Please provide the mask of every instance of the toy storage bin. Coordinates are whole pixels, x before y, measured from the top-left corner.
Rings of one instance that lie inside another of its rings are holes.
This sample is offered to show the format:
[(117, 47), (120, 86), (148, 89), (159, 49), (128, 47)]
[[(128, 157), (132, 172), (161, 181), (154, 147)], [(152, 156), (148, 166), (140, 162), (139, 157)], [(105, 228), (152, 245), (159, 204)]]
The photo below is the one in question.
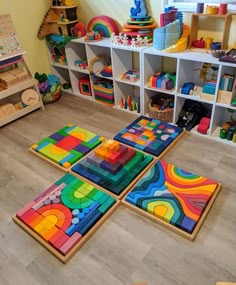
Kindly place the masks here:
[(45, 94), (42, 94), (41, 92), (41, 97), (44, 104), (47, 104), (52, 103), (57, 101), (61, 98), (62, 94), (62, 86), (58, 86), (56, 90), (53, 92), (49, 92)]
[[(161, 121), (170, 123), (173, 122), (174, 106), (174, 100), (173, 96), (167, 94), (163, 95), (162, 94), (158, 94), (149, 99), (148, 103), (148, 107), (149, 115), (150, 117)], [(166, 108), (162, 110), (160, 107), (160, 106), (164, 104), (166, 105)]]
[(114, 106), (114, 93), (113, 82), (109, 80), (103, 79), (98, 79), (93, 85), (93, 87), (95, 98), (98, 101), (106, 105), (110, 106)]

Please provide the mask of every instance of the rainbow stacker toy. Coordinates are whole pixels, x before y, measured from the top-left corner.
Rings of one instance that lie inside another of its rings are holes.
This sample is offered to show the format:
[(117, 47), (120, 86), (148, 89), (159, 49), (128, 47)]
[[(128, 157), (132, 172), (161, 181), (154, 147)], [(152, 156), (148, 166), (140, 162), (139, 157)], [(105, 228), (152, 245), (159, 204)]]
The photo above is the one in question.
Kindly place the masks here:
[(139, 176), (150, 164), (153, 160), (153, 157), (131, 148), (116, 141), (109, 140), (100, 146), (78, 163), (74, 165), (71, 169), (73, 174), (77, 174), (102, 187), (110, 192), (114, 194), (119, 198), (123, 196), (126, 193), (139, 177)]
[(13, 220), (61, 261), (65, 264), (106, 220), (117, 207), (119, 202), (114, 198), (84, 181), (68, 173), (41, 193), (13, 216)]
[(191, 173), (173, 165), (163, 161), (157, 161), (148, 171), (122, 201), (122, 203), (143, 215), (190, 240), (194, 240), (204, 220), (219, 192), (221, 188), (220, 184), (212, 180), (196, 174)]
[(158, 157), (162, 156), (186, 133), (182, 128), (175, 126), (165, 122), (162, 122), (158, 120), (143, 116), (139, 117), (114, 137), (114, 139), (130, 146), (138, 149)]
[(130, 43), (134, 38), (135, 40), (138, 35), (141, 39), (145, 37), (148, 39), (148, 44), (152, 43), (153, 34), (153, 30), (155, 29), (157, 25), (156, 24), (148, 13), (147, 5), (145, 0), (134, 0), (135, 7), (130, 8), (130, 18), (131, 19), (127, 20), (127, 23), (123, 25), (122, 35), (128, 37)]
[(35, 144), (29, 149), (32, 153), (37, 155), (38, 157), (42, 158), (60, 168), (65, 171), (80, 159), (100, 144), (104, 139), (104, 138), (84, 129), (72, 124), (68, 124), (68, 125), (59, 130), (48, 137), (42, 140)]

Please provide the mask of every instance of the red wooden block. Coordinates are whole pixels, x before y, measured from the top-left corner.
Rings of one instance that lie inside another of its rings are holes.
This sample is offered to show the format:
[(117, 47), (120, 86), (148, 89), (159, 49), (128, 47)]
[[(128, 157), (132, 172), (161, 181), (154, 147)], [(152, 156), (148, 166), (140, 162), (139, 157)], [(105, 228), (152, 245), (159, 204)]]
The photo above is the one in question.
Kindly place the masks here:
[(35, 219), (39, 216), (39, 213), (34, 210), (32, 208), (30, 209), (21, 216), (20, 217), (20, 218), (24, 223), (28, 225)]
[(37, 203), (34, 201), (32, 201), (30, 202), (23, 208), (16, 213), (16, 216), (19, 218), (20, 217), (25, 213)]
[(70, 237), (66, 234), (64, 233), (53, 245), (55, 248), (59, 250), (62, 246), (62, 245), (66, 243)]
[(61, 140), (55, 144), (56, 146), (68, 151), (69, 151), (78, 145), (82, 142), (81, 140), (71, 135), (70, 135), (66, 137)]
[(77, 244), (82, 237), (82, 235), (80, 233), (76, 232), (63, 244), (63, 246), (58, 250), (64, 255), (66, 255), (71, 249), (75, 244)]
[(48, 241), (51, 245), (54, 245), (65, 233), (63, 230), (59, 229), (57, 231)]

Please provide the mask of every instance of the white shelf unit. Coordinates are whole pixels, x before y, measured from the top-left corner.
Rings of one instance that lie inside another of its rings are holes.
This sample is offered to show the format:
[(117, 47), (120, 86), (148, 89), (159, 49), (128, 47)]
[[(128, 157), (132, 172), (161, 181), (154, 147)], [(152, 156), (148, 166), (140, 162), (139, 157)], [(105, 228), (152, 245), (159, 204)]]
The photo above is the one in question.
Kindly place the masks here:
[[(140, 100), (140, 115), (144, 115), (148, 116), (148, 100), (157, 93), (168, 94), (174, 97), (174, 106), (173, 125), (177, 122), (181, 110), (186, 99), (203, 103), (211, 112), (211, 121), (208, 133), (204, 136), (224, 142), (227, 140), (219, 139), (219, 130), (223, 122), (230, 119), (232, 115), (228, 110), (236, 111), (236, 108), (229, 105), (217, 102), (217, 97), (221, 78), (225, 73), (236, 74), (236, 65), (219, 61), (210, 54), (187, 51), (178, 53), (166, 53), (158, 50), (152, 47), (137, 48), (114, 45), (111, 40), (106, 38), (101, 41), (85, 42), (83, 38), (79, 38), (68, 43), (65, 48), (68, 66), (60, 66), (53, 64), (52, 67), (62, 79), (70, 80), (73, 94), (89, 100), (96, 100), (92, 89), (92, 96), (87, 96), (80, 93), (78, 85), (78, 79), (88, 75), (92, 87), (93, 82), (93, 77), (89, 74), (88, 70), (75, 66), (75, 60), (81, 60), (88, 63), (90, 60), (99, 54), (104, 53), (111, 58), (113, 77), (107, 79), (112, 81), (114, 88), (114, 108), (137, 115), (137, 111), (130, 111), (127, 109), (120, 108), (120, 99), (129, 95), (136, 100)], [(176, 85), (174, 89), (170, 90), (164, 90), (150, 87), (149, 82), (150, 76), (154, 75), (157, 71), (176, 73)], [(201, 72), (204, 74), (205, 63), (213, 71), (207, 75), (216, 80), (216, 91), (210, 100), (201, 96), (202, 90), (204, 83), (202, 79), (199, 79)], [(140, 80), (135, 82), (127, 81), (121, 79), (121, 74), (131, 69), (139, 70), (140, 74)], [(197, 89), (193, 95), (186, 95), (181, 93), (180, 90), (184, 82), (193, 82), (197, 85)], [(101, 62), (95, 62), (95, 69), (102, 69)], [(231, 145), (236, 146), (235, 143), (227, 141)], [(98, 77), (103, 77), (98, 73)]]
[[(0, 127), (1, 127), (21, 117), (26, 115), (31, 112), (40, 108), (44, 110), (42, 99), (37, 87), (36, 83), (30, 70), (23, 56), (24, 53), (18, 55), (22, 57), (22, 60), (12, 64), (10, 59), (14, 59), (16, 55), (11, 56), (7, 57), (9, 62), (0, 68), (0, 73), (10, 71), (15, 69), (13, 68), (20, 68), (25, 70), (28, 74), (28, 79), (16, 83), (16, 84), (9, 87), (5, 89), (0, 91), (0, 106), (8, 103), (15, 105), (14, 104), (21, 102), (21, 96), (24, 91), (28, 89), (34, 89), (38, 94), (38, 101), (32, 105), (25, 106), (25, 107), (13, 113), (7, 115), (1, 118), (0, 119)], [(5, 58), (0, 58), (0, 62), (6, 60)]]
[[(174, 102), (175, 101), (173, 122), (174, 124), (178, 121), (179, 114), (183, 106), (186, 99), (197, 101), (203, 103), (206, 108), (211, 111), (211, 120), (210, 127), (207, 134), (205, 136), (235, 146), (236, 144), (231, 141), (224, 140), (219, 138), (219, 132), (223, 123), (232, 119), (235, 120), (236, 114), (234, 116), (234, 111), (236, 112), (236, 108), (229, 105), (217, 102), (217, 97), (221, 79), (224, 74), (236, 74), (236, 65), (223, 62), (221, 62), (210, 54), (198, 53), (189, 51), (178, 53), (166, 53), (159, 51), (152, 47), (143, 50), (144, 76), (144, 114), (148, 116), (147, 107), (147, 103), (150, 97), (154, 96), (158, 92), (171, 94), (175, 97)], [(153, 90), (153, 88), (148, 87), (148, 81), (151, 75), (152, 75), (157, 71), (166, 71), (171, 72), (176, 71), (176, 88), (170, 92), (163, 90)], [(214, 95), (210, 95), (212, 100), (207, 100), (210, 98), (205, 98), (201, 96), (204, 81), (200, 79), (201, 71), (204, 75), (206, 65), (207, 67), (212, 70), (208, 75), (207, 80), (212, 79), (216, 80), (216, 90)], [(197, 90), (191, 95), (181, 94), (180, 89), (185, 82), (194, 82), (197, 86)], [(195, 126), (193, 132), (197, 133)]]
[[(92, 59), (102, 54), (111, 59), (112, 70), (113, 72), (112, 77), (103, 77), (100, 73), (107, 64), (105, 60), (101, 57), (101, 60), (94, 62), (93, 71), (98, 78), (104, 78), (112, 82), (114, 90), (114, 107), (123, 111), (137, 114), (137, 111), (129, 111), (128, 109), (120, 108), (120, 104), (121, 98), (125, 99), (129, 95), (131, 99), (140, 104), (140, 112), (143, 112), (142, 108), (144, 104), (142, 101), (143, 97), (142, 92), (143, 91), (141, 78), (134, 82), (122, 79), (121, 77), (123, 73), (133, 69), (138, 70), (142, 75), (142, 56), (141, 52), (143, 48), (129, 48), (112, 44), (110, 39), (106, 38), (101, 41), (89, 41), (91, 42), (84, 41), (84, 37), (70, 41), (66, 46), (66, 54), (73, 93), (78, 96), (82, 97), (89, 100), (95, 100), (93, 85), (94, 78), (87, 69), (84, 69), (74, 65), (76, 61), (80, 60), (89, 64)], [(92, 92), (92, 96), (87, 96), (80, 93), (78, 84), (78, 80), (85, 76), (89, 76), (90, 83)]]

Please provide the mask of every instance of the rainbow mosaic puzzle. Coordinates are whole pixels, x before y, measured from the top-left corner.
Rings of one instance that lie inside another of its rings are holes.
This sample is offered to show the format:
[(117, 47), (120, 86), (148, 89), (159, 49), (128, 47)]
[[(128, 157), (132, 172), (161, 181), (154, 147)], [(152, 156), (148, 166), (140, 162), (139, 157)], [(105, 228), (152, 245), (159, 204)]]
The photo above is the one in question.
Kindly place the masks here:
[(218, 183), (207, 178), (189, 172), (163, 161), (157, 161), (141, 179), (136, 185), (128, 194), (124, 199), (124, 201), (161, 220), (189, 234), (193, 234), (193, 232), (200, 220), (208, 204), (217, 190)]
[(93, 186), (68, 173), (67, 173), (37, 197), (27, 204), (24, 208), (17, 212), (16, 217), (13, 221), (20, 221), (31, 231), (36, 235), (36, 239), (43, 239), (48, 245), (48, 250), (53, 249), (57, 251), (63, 262), (63, 257), (69, 256), (76, 246), (78, 246), (89, 231), (94, 225), (100, 221), (113, 206), (116, 202), (116, 199), (105, 193), (97, 189)]
[(179, 127), (154, 119), (143, 116), (141, 116), (138, 118), (114, 137), (114, 139), (123, 143), (131, 146), (153, 155), (158, 156), (174, 142), (177, 138), (183, 131), (183, 129)]
[(32, 146), (30, 149), (42, 156), (59, 165), (65, 169), (67, 169), (76, 162), (83, 157), (98, 145), (105, 139), (91, 132), (72, 124), (68, 124), (68, 125), (59, 130), (48, 137), (40, 141)]
[(76, 164), (71, 168), (72, 172), (76, 173), (97, 184), (108, 190), (114, 194), (119, 196), (153, 160), (152, 156), (148, 155), (124, 145), (116, 141), (109, 140), (97, 148), (87, 156)]

